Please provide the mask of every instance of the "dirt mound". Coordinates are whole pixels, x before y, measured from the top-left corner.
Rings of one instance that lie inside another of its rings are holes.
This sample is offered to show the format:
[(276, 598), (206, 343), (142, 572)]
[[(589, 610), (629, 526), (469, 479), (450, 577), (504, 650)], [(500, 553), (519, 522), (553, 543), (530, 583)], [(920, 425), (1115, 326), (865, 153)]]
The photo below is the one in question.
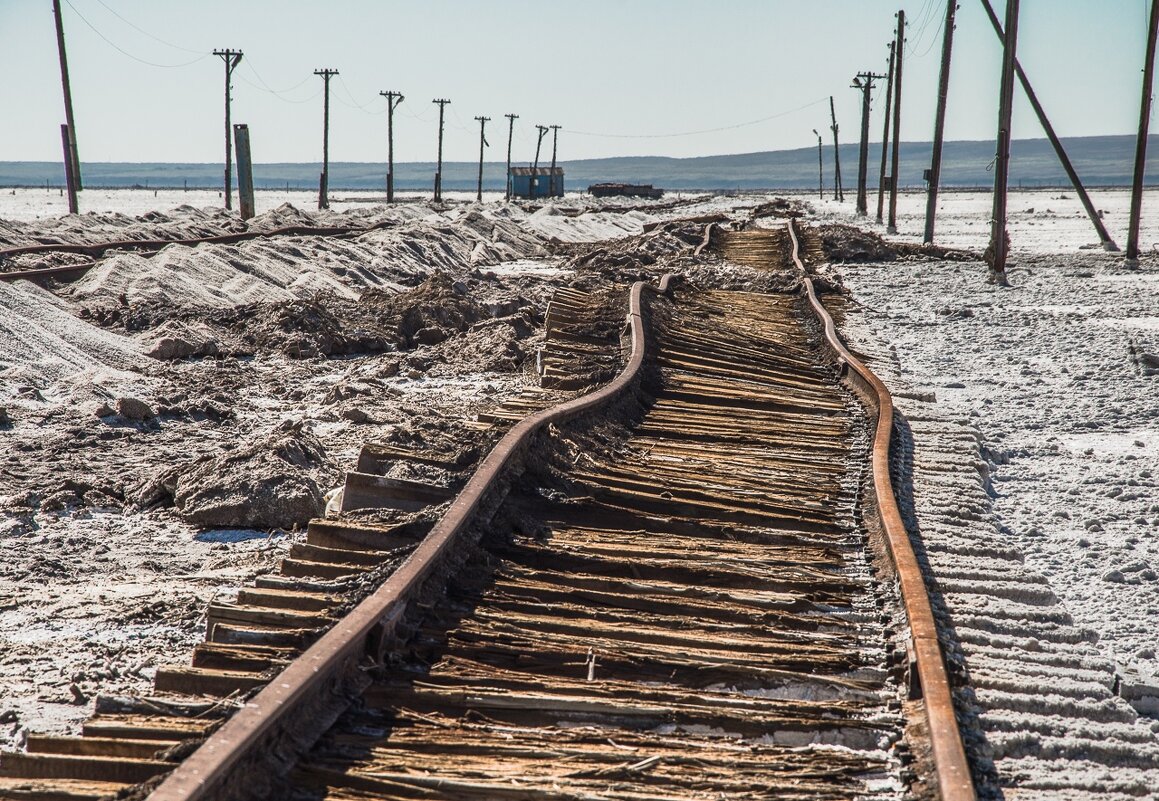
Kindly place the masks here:
[[(886, 241), (878, 234), (848, 225), (828, 224), (809, 230), (808, 238), (819, 237), (820, 252), (824, 254), (824, 260), (833, 263), (860, 263), (883, 262), (920, 258), (943, 260), (975, 261), (979, 258), (976, 254), (930, 244), (913, 244)], [(806, 247), (806, 250), (815, 252), (815, 248)]]
[(173, 502), (179, 516), (187, 523), (204, 527), (288, 528), (303, 524), (322, 513), (323, 503), (319, 479), (332, 478), (334, 471), (318, 438), (299, 423), (284, 426), (264, 439), (237, 452), (214, 457), (205, 457), (183, 468), (172, 483)]
[(448, 273), (436, 273), (420, 285), (406, 292), (391, 294), (373, 291), (365, 294), (361, 300), (378, 315), (393, 322), (403, 347), (410, 348), (420, 344), (431, 345), (444, 341), (454, 333), (464, 332), (473, 324), (487, 316), (485, 310), (469, 296), (469, 287), (465, 282), (454, 280)]

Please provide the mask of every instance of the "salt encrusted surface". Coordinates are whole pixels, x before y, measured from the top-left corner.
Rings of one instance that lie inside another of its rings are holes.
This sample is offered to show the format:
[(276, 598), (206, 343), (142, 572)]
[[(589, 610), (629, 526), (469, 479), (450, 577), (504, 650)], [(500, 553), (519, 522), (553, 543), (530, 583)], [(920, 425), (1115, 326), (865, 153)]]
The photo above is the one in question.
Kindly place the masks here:
[[(844, 278), (862, 309), (849, 315), (845, 334), (893, 389), (906, 420), (898, 458), (913, 470), (912, 527), (932, 580), (952, 669), (970, 689), (958, 689), (957, 699), (982, 796), (1025, 799), (1159, 798), (1159, 707), (1155, 632), (1159, 624), (1159, 491), (1159, 381), (1139, 354), (1159, 351), (1159, 262), (1145, 255), (1141, 270), (1128, 270), (1121, 257), (1079, 247), (1094, 236), (1085, 219), (1068, 217), (1045, 233), (1016, 222), (1009, 290), (986, 284), (984, 265), (913, 262), (843, 267)], [(952, 217), (941, 222), (953, 244), (963, 245), (965, 220)], [(916, 214), (898, 238), (913, 241)]]

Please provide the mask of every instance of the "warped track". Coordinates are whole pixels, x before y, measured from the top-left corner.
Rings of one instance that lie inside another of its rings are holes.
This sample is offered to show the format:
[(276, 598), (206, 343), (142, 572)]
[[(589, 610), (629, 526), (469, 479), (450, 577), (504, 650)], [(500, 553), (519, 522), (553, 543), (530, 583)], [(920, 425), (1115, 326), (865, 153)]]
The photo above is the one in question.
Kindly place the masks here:
[(578, 432), (556, 448), (547, 471), (567, 492), (513, 497), (525, 535), (503, 536), (452, 587), (449, 601), (427, 619), (401, 676), (373, 685), (364, 695), (365, 706), (292, 779), (302, 797), (631, 799), (892, 797), (899, 791), (897, 752), (887, 750), (902, 737), (901, 690), (886, 667), (891, 646), (880, 609), (890, 603), (873, 578), (856, 501), (867, 433), (863, 414), (829, 369), (819, 366), (815, 339), (801, 323), (800, 297), (714, 292), (678, 300), (658, 338), (655, 396), (643, 417), (608, 442), (603, 435)]
[[(98, 711), (81, 738), (38, 742), (39, 751), (0, 762), (0, 789), (31, 799), (95, 798), (123, 790), (162, 801), (227, 798), (626, 799), (758, 798), (799, 799), (896, 798), (912, 793), (964, 801), (973, 797), (926, 593), (889, 489), (890, 401), (882, 386), (834, 337), (806, 277), (806, 293), (670, 292), (667, 278), (657, 298), (634, 286), (629, 317), (633, 353), (623, 374), (598, 391), (517, 421), (452, 501), (446, 513), (389, 577), (341, 618), (330, 580), (390, 570), (399, 531), (317, 522), (286, 575), (309, 578), (264, 586), (213, 613), (202, 665), (158, 675), (159, 698), (135, 700), (122, 715)], [(726, 257), (771, 269), (798, 260), (792, 227), (727, 236)], [(579, 306), (564, 304), (550, 320), (563, 332)], [(210, 696), (195, 702), (164, 695), (165, 690)], [(149, 778), (156, 786), (127, 788)]]

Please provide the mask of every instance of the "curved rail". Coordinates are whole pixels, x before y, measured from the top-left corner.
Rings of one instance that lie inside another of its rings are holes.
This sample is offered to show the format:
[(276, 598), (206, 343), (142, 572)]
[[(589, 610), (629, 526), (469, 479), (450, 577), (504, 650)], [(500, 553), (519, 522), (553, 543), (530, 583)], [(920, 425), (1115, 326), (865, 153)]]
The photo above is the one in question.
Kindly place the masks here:
[(238, 789), (244, 782), (232, 782), (235, 770), (250, 756), (292, 725), (289, 718), (297, 705), (332, 686), (352, 665), (357, 664), (378, 632), (389, 629), (401, 618), (412, 595), (430, 577), (471, 523), (477, 510), (515, 457), (535, 433), (548, 424), (562, 422), (618, 397), (633, 385), (644, 363), (645, 343), (642, 296), (645, 289), (666, 294), (673, 276), (666, 275), (657, 289), (639, 281), (632, 286), (628, 316), (632, 347), (628, 363), (615, 380), (595, 391), (525, 418), (506, 433), (409, 558), (375, 591), (286, 668), (188, 757), (149, 796), (150, 801), (190, 801), (225, 797), (225, 788)]
[(821, 303), (799, 256), (799, 242), (791, 219), (786, 226), (792, 242), (792, 258), (802, 273), (809, 302), (824, 327), (824, 336), (829, 346), (852, 371), (853, 381), (877, 412), (877, 424), (871, 453), (875, 500), (883, 532), (898, 578), (903, 603), (910, 627), (917, 670), (923, 698), (941, 801), (975, 801), (976, 795), (955, 714), (950, 686), (937, 633), (937, 628), (923, 575), (896, 502), (890, 471), (890, 445), (892, 436), (894, 407), (891, 394), (883, 382), (845, 347), (838, 335), (832, 318)]

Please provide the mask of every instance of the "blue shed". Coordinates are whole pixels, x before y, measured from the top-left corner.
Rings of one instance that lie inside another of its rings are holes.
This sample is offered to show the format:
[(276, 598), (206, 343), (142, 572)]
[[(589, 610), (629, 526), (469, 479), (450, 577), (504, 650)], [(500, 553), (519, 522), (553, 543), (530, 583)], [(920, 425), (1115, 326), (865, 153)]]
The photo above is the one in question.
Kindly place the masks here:
[(533, 181), (533, 167), (512, 167), (509, 176), (513, 196), (523, 198), (564, 197), (564, 172), (562, 167), (557, 166), (553, 169), (549, 167), (543, 167), (535, 168)]

